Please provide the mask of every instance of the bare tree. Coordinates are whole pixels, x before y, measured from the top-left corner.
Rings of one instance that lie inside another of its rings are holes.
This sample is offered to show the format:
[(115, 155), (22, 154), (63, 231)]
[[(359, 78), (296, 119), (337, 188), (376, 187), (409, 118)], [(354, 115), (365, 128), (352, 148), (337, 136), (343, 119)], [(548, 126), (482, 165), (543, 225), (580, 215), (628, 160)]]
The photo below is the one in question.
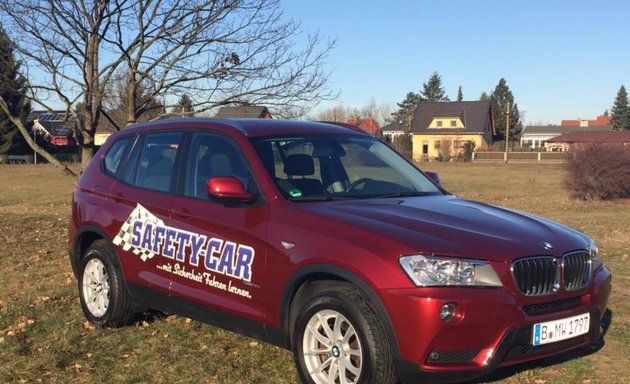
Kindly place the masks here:
[(393, 106), (392, 104), (384, 103), (377, 103), (375, 99), (371, 98), (369, 102), (366, 105), (362, 106), (359, 110), (360, 115), (364, 118), (370, 118), (378, 122), (381, 127), (392, 121), (393, 115), (392, 117)]
[(136, 122), (143, 107), (136, 96), (143, 84), (151, 84), (147, 97), (164, 100), (167, 108), (174, 105), (183, 93), (190, 96), (197, 111), (201, 112), (223, 105), (235, 103), (264, 104), (271, 108), (278, 107), (314, 105), (319, 101), (335, 96), (326, 88), (328, 73), (323, 70), (324, 60), (334, 45), (334, 41), (325, 41), (317, 34), (309, 36), (302, 48), (294, 41), (299, 31), (299, 24), (285, 20), (278, 0), (165, 0), (143, 1), (120, 0), (68, 1), (33, 0), (0, 0), (1, 19), (13, 41), (19, 42), (16, 49), (30, 73), (23, 73), (31, 82), (31, 100), (45, 108), (53, 109), (62, 104), (78, 121), (75, 135), (82, 149), (83, 165), (87, 164), (93, 153), (95, 132), (103, 115), (107, 115), (104, 98), (117, 72), (122, 69), (129, 74), (126, 125)]
[(441, 140), (440, 139), (438, 151), (440, 157), (440, 161), (449, 161), (451, 157), (452, 147), (452, 140), (448, 137)]
[(315, 115), (315, 120), (320, 121), (342, 122), (344, 123), (349, 120), (352, 116), (353, 112), (350, 108), (341, 104), (336, 105), (328, 108), (321, 111)]
[(104, 110), (107, 111), (100, 123), (98, 127), (106, 127), (110, 130), (118, 130), (128, 124), (129, 105), (134, 105), (134, 122), (139, 122), (152, 120), (164, 115), (166, 111), (163, 102), (154, 96), (156, 93), (152, 83), (145, 81), (136, 82), (134, 86), (134, 96), (136, 100), (130, 101), (129, 85), (131, 84), (131, 73), (127, 71), (122, 71), (115, 74), (115, 75), (106, 88), (105, 95), (103, 102)]
[(382, 126), (392, 121), (392, 115), (393, 105), (385, 103), (378, 104), (373, 97), (368, 103), (358, 108), (351, 108), (342, 104), (338, 104), (323, 110), (316, 114), (314, 119), (320, 121), (328, 121), (345, 122), (352, 118), (359, 119), (365, 119), (369, 118), (374, 120), (381, 126)]

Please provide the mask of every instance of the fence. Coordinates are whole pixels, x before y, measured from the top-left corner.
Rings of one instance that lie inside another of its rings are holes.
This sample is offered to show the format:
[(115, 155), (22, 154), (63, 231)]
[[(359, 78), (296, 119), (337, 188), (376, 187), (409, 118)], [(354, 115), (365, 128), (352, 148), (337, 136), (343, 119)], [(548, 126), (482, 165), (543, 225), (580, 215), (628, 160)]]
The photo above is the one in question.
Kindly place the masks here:
[(504, 152), (473, 152), (472, 159), (473, 162), (516, 162), (525, 163), (529, 162), (548, 163), (554, 163), (566, 161), (567, 153), (565, 152), (508, 152), (507, 154)]
[[(35, 163), (35, 158), (33, 154), (25, 155), (12, 155), (0, 154), (0, 164), (31, 164)], [(58, 160), (65, 163), (77, 163), (81, 161), (81, 155), (78, 153), (54, 153), (51, 155)], [(48, 161), (41, 156), (37, 154), (36, 163), (47, 163)]]

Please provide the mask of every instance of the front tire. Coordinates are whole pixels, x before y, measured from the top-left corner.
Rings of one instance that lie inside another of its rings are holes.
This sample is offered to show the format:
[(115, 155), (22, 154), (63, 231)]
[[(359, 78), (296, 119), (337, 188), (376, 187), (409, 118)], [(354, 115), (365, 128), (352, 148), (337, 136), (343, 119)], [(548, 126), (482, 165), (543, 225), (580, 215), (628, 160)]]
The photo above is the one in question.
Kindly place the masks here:
[(79, 294), (82, 308), (86, 318), (91, 322), (103, 326), (116, 327), (128, 324), (133, 318), (132, 303), (124, 285), (124, 280), (115, 252), (109, 242), (105, 240), (97, 240), (90, 245), (84, 254), (80, 263), (79, 278)]
[(296, 320), (292, 344), (297, 367), (302, 382), (312, 384), (366, 384), (371, 383), (392, 384), (396, 382), (389, 344), (381, 322), (375, 310), (365, 295), (352, 285), (334, 282), (327, 282), (314, 289), (315, 293), (299, 310)]

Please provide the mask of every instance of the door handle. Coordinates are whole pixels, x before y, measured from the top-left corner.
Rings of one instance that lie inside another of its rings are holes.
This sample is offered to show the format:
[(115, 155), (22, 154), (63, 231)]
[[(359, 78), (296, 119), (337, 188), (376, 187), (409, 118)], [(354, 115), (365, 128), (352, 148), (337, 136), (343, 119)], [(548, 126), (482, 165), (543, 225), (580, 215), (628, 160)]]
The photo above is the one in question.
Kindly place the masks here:
[(190, 211), (184, 208), (181, 208), (174, 211), (173, 210), (173, 215), (178, 218), (183, 219), (189, 218), (191, 215)]
[(124, 196), (120, 192), (116, 192), (116, 193), (112, 195), (112, 198), (114, 202), (119, 203), (123, 200)]

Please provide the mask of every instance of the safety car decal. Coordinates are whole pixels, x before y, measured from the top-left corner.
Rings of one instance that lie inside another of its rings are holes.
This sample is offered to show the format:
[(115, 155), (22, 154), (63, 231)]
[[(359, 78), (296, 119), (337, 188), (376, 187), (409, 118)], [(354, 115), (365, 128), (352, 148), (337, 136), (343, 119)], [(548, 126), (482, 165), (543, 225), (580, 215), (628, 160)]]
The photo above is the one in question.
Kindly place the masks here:
[[(144, 262), (158, 255), (175, 263), (174, 268), (168, 264), (161, 265), (159, 269), (168, 270), (175, 274), (194, 280), (199, 280), (194, 276), (206, 277), (218, 274), (241, 280), (245, 282), (251, 282), (252, 276), (252, 266), (255, 256), (255, 251), (252, 247), (218, 238), (209, 238), (205, 235), (191, 232), (168, 226), (161, 220), (141, 205), (137, 204), (136, 208), (131, 213), (128, 218), (122, 225), (117, 235), (113, 240), (114, 244), (121, 247), (125, 251), (129, 251), (138, 256)], [(187, 263), (191, 267), (199, 268), (199, 272), (191, 273), (185, 273)]]

